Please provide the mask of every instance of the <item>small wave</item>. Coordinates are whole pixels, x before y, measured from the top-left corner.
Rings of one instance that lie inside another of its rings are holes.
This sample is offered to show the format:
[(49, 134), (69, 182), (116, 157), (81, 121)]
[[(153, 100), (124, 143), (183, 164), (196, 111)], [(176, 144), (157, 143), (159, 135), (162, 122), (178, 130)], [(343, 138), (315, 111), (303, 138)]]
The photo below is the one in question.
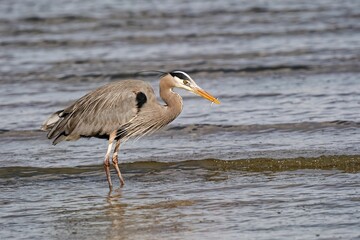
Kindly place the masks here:
[(36, 136), (42, 133), (40, 130), (14, 130), (4, 129), (0, 129), (0, 135), (2, 138), (9, 137), (21, 137), (32, 136)]
[[(259, 66), (239, 68), (208, 68), (204, 69), (204, 68), (189, 69), (186, 71), (190, 74), (194, 74), (206, 72), (207, 73), (251, 73), (271, 71), (290, 71), (309, 70), (312, 68), (306, 65), (275, 65), (273, 66)], [(104, 74), (103, 72), (89, 72), (91, 73), (77, 74), (79, 75), (73, 74), (64, 74), (57, 77), (58, 80), (67, 80), (71, 79), (72, 81), (88, 79), (110, 78), (111, 79), (120, 79), (133, 78), (137, 76), (135, 72), (120, 72), (108, 73)], [(148, 76), (152, 76), (155, 74), (142, 74)]]
[[(154, 134), (161, 134), (166, 136), (168, 134), (172, 136), (175, 131), (177, 135), (182, 133), (185, 134), (194, 133), (205, 134), (209, 134), (225, 132), (236, 132), (248, 134), (257, 133), (267, 131), (286, 131), (290, 132), (294, 131), (309, 132), (326, 129), (360, 128), (360, 122), (340, 120), (333, 120), (335, 121), (313, 122), (285, 123), (273, 124), (263, 124), (241, 125), (228, 125), (206, 124), (197, 124), (181, 125), (171, 126)], [(43, 134), (39, 129), (23, 130), (0, 129), (0, 134), (2, 137), (6, 137), (35, 136)]]
[[(305, 158), (301, 157), (288, 159), (257, 158), (251, 159), (225, 160), (215, 159), (189, 160), (175, 162), (143, 161), (120, 164), (124, 173), (138, 173), (159, 172), (173, 169), (187, 171), (198, 169), (203, 169), (211, 171), (236, 171), (259, 172), (272, 172), (291, 171), (304, 169), (337, 170), (348, 172), (360, 172), (360, 155), (340, 155), (338, 156), (323, 156), (311, 158)], [(0, 168), (0, 179), (37, 177), (42, 176), (50, 178), (73, 178), (83, 174), (98, 173), (103, 171), (103, 165), (91, 165), (89, 166), (51, 168), (27, 167), (20, 166), (8, 167)]]
[(233, 132), (252, 133), (256, 133), (266, 131), (300, 131), (302, 132), (307, 131), (311, 132), (328, 128), (338, 129), (349, 128), (360, 128), (360, 122), (349, 121), (335, 120), (337, 121), (313, 122), (287, 123), (271, 124), (264, 124), (242, 125), (223, 125), (201, 124), (196, 124), (177, 126), (171, 127), (166, 130), (173, 135), (173, 131), (178, 131), (186, 133), (199, 132), (203, 134), (210, 134), (218, 132)]
[(99, 72), (93, 72), (84, 74), (79, 75), (71, 74), (65, 74), (57, 77), (59, 78), (56, 79), (61, 80), (66, 80), (70, 79), (72, 80), (76, 79), (80, 80), (89, 79), (101, 79), (105, 78), (114, 79), (119, 79), (134, 78), (136, 74), (132, 72), (124, 72), (106, 73), (106, 74)]
[(37, 16), (31, 16), (20, 19), (19, 20), (24, 22), (39, 23), (44, 24), (44, 22), (48, 24), (56, 24), (72, 22), (76, 21), (79, 22), (85, 22), (96, 21), (97, 19), (92, 17), (77, 15), (66, 15), (62, 16), (53, 17)]

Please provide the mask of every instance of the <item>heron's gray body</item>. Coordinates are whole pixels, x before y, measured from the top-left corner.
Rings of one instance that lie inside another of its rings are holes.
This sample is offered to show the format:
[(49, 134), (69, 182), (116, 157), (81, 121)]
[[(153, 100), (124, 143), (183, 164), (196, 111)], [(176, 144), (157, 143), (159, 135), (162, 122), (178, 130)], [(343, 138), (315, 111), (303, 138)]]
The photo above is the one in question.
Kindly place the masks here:
[(179, 94), (172, 91), (174, 87), (182, 88), (195, 93), (215, 103), (220, 103), (218, 100), (202, 89), (185, 73), (181, 71), (174, 71), (163, 74), (160, 80), (160, 96), (166, 105), (157, 102), (155, 93), (149, 83), (139, 80), (127, 80), (115, 82), (105, 85), (87, 94), (76, 101), (68, 107), (52, 114), (43, 124), (41, 129), (48, 132), (47, 137), (53, 140), (54, 145), (64, 140), (76, 140), (82, 137), (90, 137), (107, 138), (109, 141), (108, 149), (104, 161), (104, 167), (109, 185), (110, 190), (112, 187), (110, 172), (110, 164), (109, 160), (113, 145), (116, 142), (113, 153), (112, 160), (121, 184), (125, 185), (118, 164), (118, 154), (120, 143), (132, 137), (140, 137), (153, 132), (173, 121), (182, 111), (182, 99)]
[[(47, 136), (50, 139), (54, 138), (53, 144), (56, 144), (63, 140), (76, 140), (82, 137), (88, 137), (109, 138), (111, 133), (116, 132), (117, 138), (124, 141), (131, 137), (146, 135), (166, 125), (178, 116), (182, 109), (182, 104), (176, 108), (170, 110), (176, 110), (170, 115), (166, 114), (169, 106), (160, 104), (156, 100), (156, 96), (150, 84), (140, 80), (125, 80), (111, 83), (103, 86), (85, 95), (68, 107), (51, 115), (44, 123), (42, 129), (49, 131)], [(177, 94), (173, 92), (169, 94)]]

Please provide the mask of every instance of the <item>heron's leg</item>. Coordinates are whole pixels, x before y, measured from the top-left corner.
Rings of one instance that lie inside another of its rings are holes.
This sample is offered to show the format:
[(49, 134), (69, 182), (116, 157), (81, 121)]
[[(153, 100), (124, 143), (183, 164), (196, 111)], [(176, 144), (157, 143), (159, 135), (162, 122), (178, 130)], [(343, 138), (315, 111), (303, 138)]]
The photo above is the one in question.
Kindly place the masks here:
[(110, 154), (112, 149), (113, 141), (112, 139), (109, 139), (109, 143), (106, 155), (105, 154), (104, 167), (106, 174), (106, 175), (110, 190), (112, 189), (112, 186), (110, 174)]
[(120, 145), (120, 141), (119, 139), (116, 143), (114, 150), (113, 156), (112, 160), (114, 168), (115, 168), (120, 181), (121, 186), (123, 186), (125, 183), (120, 171), (118, 164), (118, 153)]

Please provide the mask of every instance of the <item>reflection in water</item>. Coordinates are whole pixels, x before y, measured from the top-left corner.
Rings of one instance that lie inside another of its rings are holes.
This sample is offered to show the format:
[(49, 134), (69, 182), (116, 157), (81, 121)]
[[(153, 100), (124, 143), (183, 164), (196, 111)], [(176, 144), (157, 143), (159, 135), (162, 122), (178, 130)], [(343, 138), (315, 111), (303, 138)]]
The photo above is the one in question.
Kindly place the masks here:
[[(155, 198), (151, 198), (159, 193), (151, 194), (137, 193), (134, 197), (135, 199), (128, 200), (128, 197), (123, 198), (123, 189), (120, 188), (108, 193), (106, 200), (108, 205), (105, 209), (105, 215), (109, 223), (109, 225), (106, 231), (106, 239), (140, 239), (138, 238), (153, 239), (154, 235), (159, 234), (159, 235), (170, 232), (173, 234), (188, 229), (188, 226), (183, 225), (181, 218), (187, 216), (182, 212), (182, 208), (191, 207), (196, 203), (192, 200), (182, 200), (172, 199), (160, 200), (164, 198), (156, 196)], [(123, 203), (130, 201), (132, 204)]]
[(106, 239), (128, 239), (128, 234), (126, 226), (128, 226), (130, 221), (125, 216), (127, 205), (122, 202), (122, 190), (123, 189), (119, 188), (109, 192), (106, 198), (107, 205), (105, 208), (105, 217), (109, 220), (109, 225), (106, 230)]

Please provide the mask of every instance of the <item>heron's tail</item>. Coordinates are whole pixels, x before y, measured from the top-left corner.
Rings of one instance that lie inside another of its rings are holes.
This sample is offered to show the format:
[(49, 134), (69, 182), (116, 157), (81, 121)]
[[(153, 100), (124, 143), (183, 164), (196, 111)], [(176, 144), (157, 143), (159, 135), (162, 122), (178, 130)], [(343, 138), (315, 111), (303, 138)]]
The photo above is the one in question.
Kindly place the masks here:
[(48, 119), (44, 121), (42, 125), (41, 126), (41, 130), (46, 132), (51, 131), (51, 130), (55, 125), (61, 118), (60, 115), (62, 114), (63, 110), (60, 110), (50, 115)]
[(63, 129), (65, 124), (64, 123), (64, 113), (63, 115), (64, 110), (60, 110), (50, 115), (48, 119), (44, 121), (44, 122), (41, 127), (41, 130), (44, 131), (48, 132), (47, 136), (50, 140), (51, 139), (55, 137), (55, 139), (53, 142), (54, 145), (65, 139), (67, 137), (62, 133), (64, 133)]

